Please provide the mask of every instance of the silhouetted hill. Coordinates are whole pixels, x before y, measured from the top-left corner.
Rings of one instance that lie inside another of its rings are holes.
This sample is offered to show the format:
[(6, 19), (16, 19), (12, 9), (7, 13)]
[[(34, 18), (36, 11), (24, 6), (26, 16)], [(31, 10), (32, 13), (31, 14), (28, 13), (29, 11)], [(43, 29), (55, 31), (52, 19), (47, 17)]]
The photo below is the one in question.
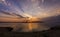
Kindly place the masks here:
[(47, 26), (52, 27), (59, 25), (60, 25), (60, 15), (56, 16), (55, 16), (44, 18), (43, 20), (46, 24)]
[(60, 37), (60, 26), (57, 26), (53, 27), (48, 30), (44, 32), (44, 36), (49, 37)]
[(0, 27), (0, 32), (9, 32), (13, 30), (13, 28), (9, 27)]

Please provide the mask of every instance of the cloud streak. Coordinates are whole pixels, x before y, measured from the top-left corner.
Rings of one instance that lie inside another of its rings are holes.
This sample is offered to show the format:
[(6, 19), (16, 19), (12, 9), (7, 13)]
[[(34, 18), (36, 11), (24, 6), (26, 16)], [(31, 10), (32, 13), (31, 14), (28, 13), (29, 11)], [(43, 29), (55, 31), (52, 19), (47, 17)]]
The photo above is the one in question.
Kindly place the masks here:
[[(9, 7), (1, 10), (8, 12), (7, 11), (10, 13), (14, 14), (13, 13), (23, 16), (23, 18), (24, 16), (25, 18), (24, 13), (26, 14), (26, 13), (30, 15), (35, 17), (42, 18), (53, 16), (60, 15), (59, 11), (56, 10), (54, 9), (58, 8), (58, 10), (60, 9), (59, 5), (58, 1), (59, 3), (59, 0), (0, 0), (0, 2), (4, 1), (3, 2), (6, 7)], [(50, 1), (50, 2), (49, 3), (49, 1)], [(56, 2), (56, 3), (55, 4), (55, 2)], [(52, 6), (52, 4), (53, 4), (53, 5)]]

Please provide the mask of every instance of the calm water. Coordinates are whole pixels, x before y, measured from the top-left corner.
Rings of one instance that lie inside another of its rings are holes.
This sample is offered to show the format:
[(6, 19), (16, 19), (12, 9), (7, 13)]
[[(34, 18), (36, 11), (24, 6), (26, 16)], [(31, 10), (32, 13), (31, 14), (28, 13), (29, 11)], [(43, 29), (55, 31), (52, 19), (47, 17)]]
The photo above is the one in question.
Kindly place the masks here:
[(15, 31), (22, 32), (20, 31), (25, 32), (33, 31), (37, 31), (48, 30), (46, 29), (50, 28), (42, 23), (0, 23), (0, 27), (12, 27), (14, 32)]

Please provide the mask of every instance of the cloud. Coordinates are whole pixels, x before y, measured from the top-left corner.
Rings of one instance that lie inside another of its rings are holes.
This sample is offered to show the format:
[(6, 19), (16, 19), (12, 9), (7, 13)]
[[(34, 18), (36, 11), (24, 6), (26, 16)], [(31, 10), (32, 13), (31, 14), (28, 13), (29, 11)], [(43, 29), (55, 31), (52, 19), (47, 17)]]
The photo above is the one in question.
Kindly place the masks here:
[[(41, 18), (42, 17), (43, 18), (51, 16), (54, 16), (60, 14), (59, 12), (55, 12), (57, 11), (53, 9), (60, 8), (57, 6), (60, 6), (56, 3), (55, 5), (54, 1), (56, 2), (57, 0), (12, 0), (14, 1), (10, 0), (6, 2), (6, 0), (3, 0), (3, 2), (5, 2), (6, 7), (8, 6), (8, 8), (9, 6), (9, 10), (6, 10), (7, 9), (8, 9), (7, 7), (5, 10), (5, 11), (8, 11), (10, 13), (14, 13), (19, 15), (24, 16), (24, 13), (27, 13), (28, 15)], [(51, 4), (53, 4), (54, 3), (53, 7)], [(2, 0), (0, 0), (1, 2)], [(19, 3), (19, 1), (20, 1), (20, 2)], [(43, 3), (43, 4), (42, 5), (42, 3)], [(57, 5), (56, 6), (56, 4), (57, 4)]]

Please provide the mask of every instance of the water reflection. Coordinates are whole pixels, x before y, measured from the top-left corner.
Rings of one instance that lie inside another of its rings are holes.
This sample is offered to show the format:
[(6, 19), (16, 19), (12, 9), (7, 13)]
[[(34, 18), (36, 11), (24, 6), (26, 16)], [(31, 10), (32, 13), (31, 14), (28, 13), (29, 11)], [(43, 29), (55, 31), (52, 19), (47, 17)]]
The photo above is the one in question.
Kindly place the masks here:
[(0, 27), (10, 27), (14, 28), (13, 31), (24, 32), (36, 31), (40, 31), (48, 29), (49, 27), (46, 26), (42, 23), (0, 23)]

